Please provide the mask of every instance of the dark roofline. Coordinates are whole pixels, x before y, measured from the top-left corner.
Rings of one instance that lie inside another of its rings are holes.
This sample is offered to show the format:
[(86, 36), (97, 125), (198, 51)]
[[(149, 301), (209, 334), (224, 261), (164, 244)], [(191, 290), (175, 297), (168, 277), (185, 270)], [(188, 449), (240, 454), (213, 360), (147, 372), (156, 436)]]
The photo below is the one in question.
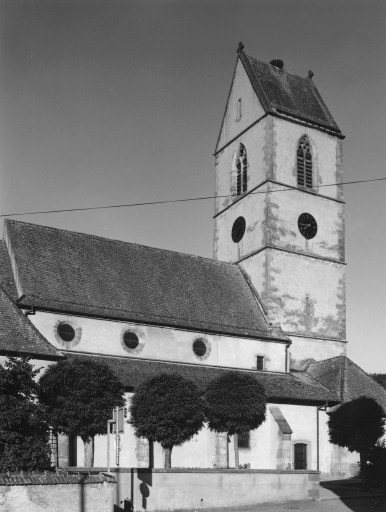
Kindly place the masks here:
[[(206, 327), (190, 326), (185, 324), (173, 323), (168, 323), (165, 321), (148, 320), (132, 316), (119, 316), (103, 314), (95, 307), (88, 307), (88, 312), (85, 307), (82, 312), (82, 307), (77, 304), (68, 304), (50, 299), (46, 299), (46, 302), (59, 302), (58, 307), (46, 306), (39, 304), (39, 299), (25, 295), (18, 300), (25, 299), (30, 299), (30, 302), (18, 302), (17, 306), (21, 309), (28, 309), (32, 307), (36, 310), (47, 312), (57, 313), (86, 318), (101, 319), (105, 320), (120, 321), (145, 325), (178, 329), (190, 332), (197, 332), (210, 334), (249, 339), (254, 339), (276, 343), (288, 344), (289, 340), (283, 333), (283, 338), (276, 336), (268, 336), (256, 330), (256, 334), (249, 334), (241, 332), (236, 332), (238, 328), (228, 331), (230, 332), (219, 329), (211, 329)], [(59, 307), (64, 304), (67, 307)], [(267, 329), (272, 329), (269, 325)], [(74, 309), (70, 309), (72, 305)], [(95, 312), (89, 311), (94, 310)]]
[(0, 355), (6, 356), (17, 357), (29, 356), (30, 357), (34, 360), (45, 360), (54, 361), (61, 360), (65, 358), (64, 354), (58, 351), (60, 353), (56, 355), (49, 355), (45, 354), (45, 355), (35, 352), (21, 351), (8, 350), (4, 349), (0, 349)]

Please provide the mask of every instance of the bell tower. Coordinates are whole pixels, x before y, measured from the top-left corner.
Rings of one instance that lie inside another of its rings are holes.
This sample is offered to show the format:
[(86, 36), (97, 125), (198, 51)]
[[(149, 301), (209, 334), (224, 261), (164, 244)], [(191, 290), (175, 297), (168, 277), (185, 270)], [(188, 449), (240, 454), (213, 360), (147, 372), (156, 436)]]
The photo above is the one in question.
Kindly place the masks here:
[(345, 253), (345, 230), (344, 217), (342, 143), (344, 137), (327, 108), (313, 82), (313, 72), (309, 72), (307, 77), (301, 77), (286, 71), (282, 60), (276, 58), (267, 64), (245, 54), (240, 42), (236, 65), (215, 153), (216, 179), (214, 258), (239, 264), (246, 272), (262, 298), (270, 322), (281, 327), (291, 341), (291, 367), (300, 367), (308, 359), (320, 360), (346, 354)]

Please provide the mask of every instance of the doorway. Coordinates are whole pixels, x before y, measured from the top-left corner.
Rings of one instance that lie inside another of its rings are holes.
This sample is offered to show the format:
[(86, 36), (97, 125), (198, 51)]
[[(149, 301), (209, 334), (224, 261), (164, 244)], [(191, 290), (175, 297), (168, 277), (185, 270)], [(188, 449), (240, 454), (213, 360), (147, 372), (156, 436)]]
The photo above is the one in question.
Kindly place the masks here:
[(306, 470), (307, 468), (307, 444), (303, 443), (298, 443), (294, 445), (294, 469), (297, 470)]

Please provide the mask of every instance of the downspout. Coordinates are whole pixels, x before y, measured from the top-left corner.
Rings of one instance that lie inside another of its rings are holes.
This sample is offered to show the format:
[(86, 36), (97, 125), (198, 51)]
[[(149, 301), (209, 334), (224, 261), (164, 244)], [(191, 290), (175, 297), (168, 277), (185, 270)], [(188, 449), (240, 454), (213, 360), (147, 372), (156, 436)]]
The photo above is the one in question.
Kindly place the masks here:
[(320, 471), (320, 450), (319, 429), (319, 411), (327, 411), (328, 405), (328, 401), (326, 401), (326, 405), (322, 407), (317, 406), (317, 471)]
[(319, 409), (318, 405), (316, 409), (317, 413), (317, 471), (321, 470), (320, 469), (319, 452)]
[(287, 343), (285, 353), (285, 373), (288, 373), (289, 371), (290, 364), (289, 363), (289, 356), (290, 358), (289, 348), (292, 343), (290, 339)]

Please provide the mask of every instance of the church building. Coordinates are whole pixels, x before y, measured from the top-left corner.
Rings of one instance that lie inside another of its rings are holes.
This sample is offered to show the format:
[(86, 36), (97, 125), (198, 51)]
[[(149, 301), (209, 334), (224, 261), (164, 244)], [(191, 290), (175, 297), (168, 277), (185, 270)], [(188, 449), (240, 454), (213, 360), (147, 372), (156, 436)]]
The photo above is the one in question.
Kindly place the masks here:
[[(215, 207), (214, 255), (211, 259), (6, 219), (0, 250), (0, 306), (3, 320), (0, 326), (0, 364), (8, 355), (31, 354), (37, 367), (44, 368), (64, 358), (87, 358), (103, 362), (113, 369), (124, 385), (128, 402), (140, 383), (160, 373), (179, 374), (194, 381), (202, 390), (213, 379), (231, 369), (251, 374), (264, 385), (268, 401), (267, 419), (258, 429), (239, 439), (240, 463), (258, 469), (319, 470), (325, 478), (344, 478), (357, 473), (359, 456), (329, 443), (326, 423), (330, 409), (363, 394), (374, 398), (386, 409), (386, 391), (347, 357), (345, 274), (345, 221), (344, 216), (342, 134), (314, 84), (312, 70), (304, 78), (287, 71), (279, 58), (267, 63), (246, 55), (240, 42), (236, 65), (215, 151), (216, 194)], [(232, 439), (204, 429), (189, 442), (173, 449), (172, 462), (173, 467), (226, 467), (228, 453), (230, 466), (234, 465)], [(120, 467), (163, 467), (162, 447), (155, 445), (152, 451), (146, 439), (137, 439), (128, 423), (121, 437)], [(59, 466), (83, 466), (83, 441), (59, 435), (56, 462)], [(106, 467), (106, 436), (95, 439), (95, 466)]]

